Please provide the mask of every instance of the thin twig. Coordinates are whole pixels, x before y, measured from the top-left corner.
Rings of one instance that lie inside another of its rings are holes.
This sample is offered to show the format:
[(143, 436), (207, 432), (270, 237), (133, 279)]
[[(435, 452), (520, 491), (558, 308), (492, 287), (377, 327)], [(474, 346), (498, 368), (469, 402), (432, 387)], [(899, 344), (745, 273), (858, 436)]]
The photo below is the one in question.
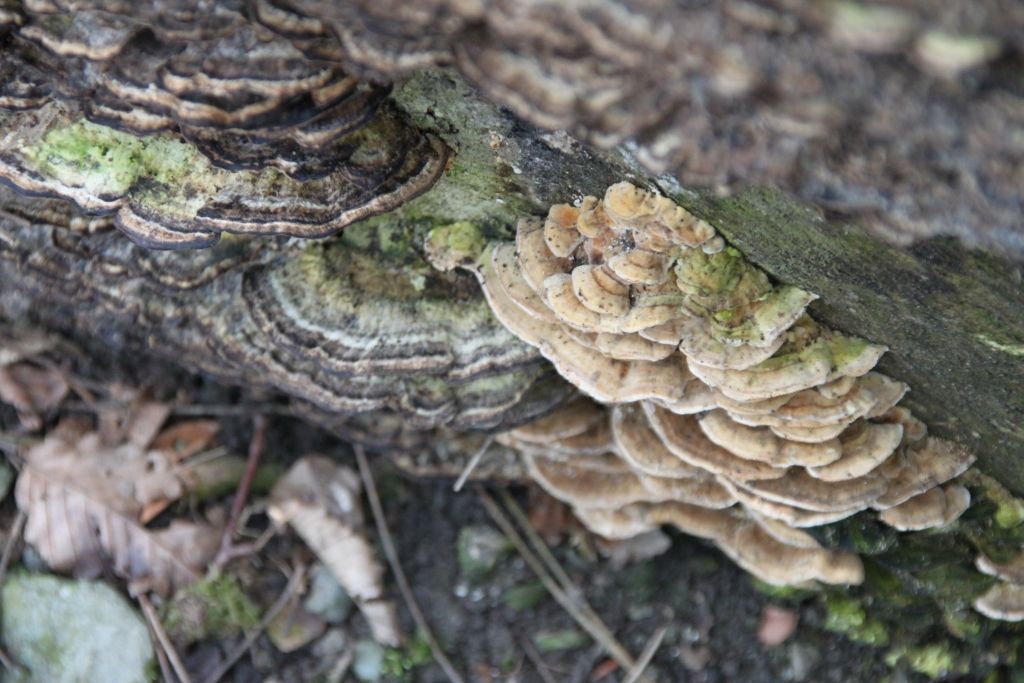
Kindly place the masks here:
[(5, 580), (7, 570), (17, 544), (21, 538), (27, 518), (27, 514), (23, 510), (19, 509), (5, 543), (2, 555), (0, 555), (0, 586), (2, 586)]
[(494, 441), (494, 435), (489, 435), (485, 440), (482, 446), (474, 453), (456, 481), (453, 486), (453, 491), (457, 493), (461, 491), (472, 472), (477, 466)]
[(327, 683), (341, 683), (349, 669), (354, 659), (354, 648), (347, 647), (336, 662), (332, 666), (326, 677)]
[(294, 416), (296, 412), (289, 406), (276, 403), (259, 403), (223, 404), (197, 404), (177, 405), (172, 408), (172, 415), (180, 417), (201, 416), (248, 416), (254, 414), (288, 416)]
[(233, 552), (233, 540), (259, 464), (260, 459), (265, 448), (268, 422), (266, 416), (258, 414), (253, 418), (254, 430), (250, 442), (245, 471), (240, 482), (233, 501), (229, 519), (222, 536), (219, 551), (212, 564), (215, 569), (221, 569), (232, 559), (238, 556), (238, 552)]
[[(0, 588), (4, 585), (8, 568), (15, 549), (22, 536), (27, 517), (24, 511), (19, 509), (10, 530), (4, 546), (2, 555), (0, 555)], [(21, 668), (19, 664), (13, 660), (3, 647), (0, 647), (0, 662), (9, 672)], [(0, 615), (2, 615), (2, 609), (0, 609)]]
[(138, 594), (136, 598), (151, 629), (156, 637), (159, 648), (165, 653), (174, 671), (181, 683), (192, 683), (188, 671), (163, 627), (153, 605), (143, 591)]
[[(610, 630), (603, 623), (600, 617), (586, 600), (582, 590), (575, 584), (561, 566), (548, 546), (534, 528), (526, 514), (511, 495), (505, 490), (501, 490), (500, 494), (504, 505), (516, 521), (532, 547), (559, 583), (561, 587), (580, 609), (605, 635), (605, 640), (598, 641), (604, 644), (609, 641), (629, 656), (624, 647), (619, 644)], [(623, 665), (624, 669), (629, 668)]]
[[(571, 597), (553, 577), (544, 564), (529, 547), (510, 520), (501, 510), (491, 496), (481, 488), (479, 492), (482, 503), (495, 522), (534, 572), (551, 595), (595, 641), (601, 645), (624, 670), (631, 670), (635, 665), (635, 661), (589, 606), (583, 607), (580, 601)], [(642, 676), (639, 680), (651, 683)]]
[(661, 644), (667, 632), (667, 627), (661, 626), (654, 634), (648, 642), (641, 654), (635, 667), (631, 670), (623, 681), (623, 683), (635, 683), (643, 673), (650, 663)]
[[(168, 660), (167, 655), (163, 648), (154, 646), (155, 652), (160, 669), (163, 683), (179, 683)], [(149, 630), (151, 642), (156, 641), (156, 635), (151, 626)]]
[(520, 644), (527, 658), (531, 663), (544, 683), (557, 683), (552, 677), (547, 665), (543, 661), (540, 654), (529, 640), (528, 638), (520, 638)]
[(427, 642), (436, 661), (452, 683), (464, 683), (462, 676), (458, 673), (441, 648), (433, 634), (417, 602), (400, 564), (397, 552), (386, 524), (383, 510), (372, 473), (363, 448), (359, 445), (354, 445), (354, 451), (358, 465), (384, 552), (404, 600), (421, 634)]
[(230, 672), (237, 662), (248, 651), (274, 618), (284, 609), (304, 580), (306, 568), (303, 564), (294, 570), (282, 592), (264, 615), (257, 627), (247, 634), (245, 639), (221, 664), (203, 683), (218, 683), (224, 676)]
[(579, 602), (582, 608), (596, 618), (597, 616), (583, 598), (583, 592), (571, 579), (561, 566), (547, 545), (536, 531), (525, 513), (512, 496), (505, 490), (500, 490), (499, 494), (505, 507), (512, 515), (532, 546), (567, 593)]
[[(295, 413), (291, 406), (274, 403), (262, 403), (220, 404), (199, 404), (176, 405), (171, 408), (171, 415), (178, 417), (195, 417), (210, 416), (223, 417), (250, 416), (255, 414), (289, 416), (294, 417)], [(124, 402), (107, 400), (91, 404), (84, 401), (67, 401), (62, 405), (63, 409), (73, 412), (82, 412), (93, 413), (107, 406), (113, 406), (124, 405)]]
[(11, 657), (5, 650), (4, 648), (0, 647), (0, 664), (8, 671), (14, 673), (22, 670), (22, 667), (16, 662)]

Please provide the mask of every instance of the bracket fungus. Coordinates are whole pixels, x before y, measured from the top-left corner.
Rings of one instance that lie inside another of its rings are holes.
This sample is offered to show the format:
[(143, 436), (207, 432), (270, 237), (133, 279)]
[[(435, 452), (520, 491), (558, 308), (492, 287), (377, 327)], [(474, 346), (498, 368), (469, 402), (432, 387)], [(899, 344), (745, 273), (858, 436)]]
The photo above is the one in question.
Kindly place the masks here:
[(53, 3), (33, 5), (0, 60), (0, 72), (8, 76), (0, 90), (0, 179), (23, 192), (66, 198), (90, 213), (114, 214), (117, 227), (144, 246), (173, 249), (210, 246), (224, 233), (320, 237), (335, 233), (353, 222), (390, 210), (431, 187), (444, 169), (448, 150), (439, 138), (414, 129), (387, 99), (388, 87), (360, 81), (330, 62), (308, 58), (298, 47), (228, 6), (193, 7), (191, 3), (157, 3), (168, 7), (141, 13), (126, 3)]
[(712, 227), (666, 197), (622, 182), (609, 188), (603, 198), (585, 197), (579, 206), (555, 205), (544, 221), (521, 219), (514, 244), (490, 244), (473, 268), (498, 319), (523, 340), (539, 349), (562, 375), (586, 395), (543, 419), (503, 434), (500, 441), (522, 453), (531, 476), (548, 492), (575, 507), (582, 521), (600, 534), (621, 539), (665, 522), (712, 541), (744, 568), (772, 584), (859, 583), (864, 572), (856, 555), (824, 548), (802, 528), (829, 524), (870, 509), (896, 530), (918, 530), (952, 524), (970, 504), (968, 490), (951, 482), (973, 463), (974, 456), (952, 443), (926, 436), (925, 426), (898, 404), (908, 386), (872, 370), (886, 349), (818, 325), (805, 311), (814, 294), (773, 283), (720, 238)]
[[(387, 221), (361, 225), (343, 239), (289, 250), (285, 241), (228, 238), (206, 250), (150, 251), (121, 238), (108, 222), (83, 216), (66, 202), (25, 197), (0, 187), (0, 280), (58, 296), (65, 307), (49, 306), (39, 312), (57, 323), (131, 339), (152, 324), (154, 330), (141, 340), (173, 354), (180, 363), (230, 381), (272, 388), (307, 403), (312, 419), (347, 432), (355, 418), (377, 431), (366, 435), (367, 442), (383, 444), (419, 435), (416, 446), (434, 429), (487, 430), (511, 427), (543, 414), (567, 399), (572, 390), (530, 345), (523, 344), (495, 320), (470, 275), (440, 272), (397, 245), (410, 238)], [(0, 295), (0, 310), (19, 306), (19, 296), (6, 288)]]
[(996, 562), (982, 554), (977, 558), (976, 565), (981, 572), (998, 579), (991, 587), (974, 601), (974, 608), (981, 613), (993, 619), (1015, 622), (1024, 621), (1024, 552), (1020, 552), (1005, 562)]
[[(484, 95), (537, 126), (566, 131), (601, 148), (630, 143), (638, 161), (654, 173), (672, 172), (686, 185), (737, 191), (753, 185), (779, 186), (827, 210), (854, 218), (880, 235), (900, 244), (938, 234), (954, 234), (968, 242), (1022, 254), (1016, 174), (1023, 150), (1017, 139), (999, 132), (1021, 125), (1020, 107), (1010, 94), (1020, 91), (1020, 70), (1002, 66), (1020, 58), (1019, 33), (1024, 14), (1002, 2), (905, 0), (897, 4), (856, 1), (795, 3), (754, 0), (719, 3), (683, 3), (666, 0), (529, 0), (494, 2), (475, 0), (257, 0), (251, 3), (254, 19), (289, 41), (309, 57), (341, 63), (348, 71), (378, 82), (398, 81), (428, 67), (451, 66)], [(949, 205), (968, 207), (951, 214)]]

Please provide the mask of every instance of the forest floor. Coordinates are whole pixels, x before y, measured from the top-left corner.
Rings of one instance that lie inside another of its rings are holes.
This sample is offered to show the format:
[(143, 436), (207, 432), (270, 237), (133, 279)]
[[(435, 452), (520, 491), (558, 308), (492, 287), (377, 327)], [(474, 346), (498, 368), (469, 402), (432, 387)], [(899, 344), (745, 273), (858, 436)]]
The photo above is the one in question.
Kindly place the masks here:
[[(645, 675), (657, 682), (912, 681), (920, 677), (887, 667), (884, 650), (860, 645), (826, 629), (827, 617), (818, 599), (760, 591), (749, 576), (714, 549), (698, 540), (672, 533), (670, 548), (658, 557), (620, 562), (599, 552), (600, 543), (536, 495), (514, 487), (509, 490), (551, 544), (556, 561), (618, 642), (636, 658), (655, 639), (660, 639)], [(371, 459), (388, 529), (394, 537), (400, 562), (432, 632), (467, 682), (616, 683), (629, 677), (550, 594), (496, 525), (484, 505), (481, 484), (471, 484), (456, 494), (449, 480), (415, 480), (399, 474), (384, 458)], [(354, 609), (332, 624), (320, 620), (291, 642), (300, 645), (288, 654), (261, 632), (223, 681), (397, 681), (431, 683), (448, 680), (419, 634), (401, 648), (382, 648), (372, 640), (365, 619)], [(78, 360), (70, 368), (94, 386), (117, 384), (146, 388), (150, 396), (190, 406), (189, 415), (203, 415), (205, 405), (220, 423), (220, 445), (244, 455), (253, 429), (250, 415), (224, 415), (224, 406), (267, 405), (267, 400), (138, 356), (129, 361), (98, 361), (84, 368)], [(265, 612), (288, 583), (284, 568), (315, 567), (316, 556), (293, 534), (279, 533), (261, 550), (225, 566), (259, 610)], [(263, 463), (282, 467), (311, 451), (327, 454), (355, 467), (347, 444), (292, 417), (270, 418)], [(204, 681), (245, 638), (239, 631), (178, 646), (192, 681)], [(250, 499), (246, 525), (256, 533), (267, 526), (265, 489), (255, 489)], [(384, 580), (408, 634), (417, 631), (390, 572)], [(46, 571), (31, 550), (21, 550), (7, 572)], [(23, 430), (13, 409), (0, 405), (0, 430), (7, 436)], [(17, 511), (13, 495), (7, 495), (0, 509), (5, 539)], [(44, 431), (75, 406), (60, 406), (47, 418)], [(181, 500), (164, 514), (187, 515), (190, 503)], [(111, 575), (101, 578), (119, 591), (127, 590), (123, 581)], [(203, 505), (231, 505), (231, 492)], [(491, 495), (509, 504), (496, 488)]]

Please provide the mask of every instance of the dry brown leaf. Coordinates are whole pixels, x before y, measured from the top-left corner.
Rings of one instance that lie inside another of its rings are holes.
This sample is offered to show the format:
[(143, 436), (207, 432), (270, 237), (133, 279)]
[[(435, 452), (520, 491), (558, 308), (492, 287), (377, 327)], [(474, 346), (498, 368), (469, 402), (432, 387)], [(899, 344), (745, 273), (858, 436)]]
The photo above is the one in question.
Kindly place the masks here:
[[(124, 578), (140, 582), (162, 594), (195, 580), (218, 547), (220, 530), (178, 520), (162, 530), (149, 530), (137, 520), (157, 502), (177, 499), (185, 490), (168, 457), (159, 451), (147, 451), (145, 445), (129, 441), (113, 447), (104, 447), (101, 435), (78, 420), (65, 420), (39, 444), (25, 452), (25, 464), (15, 490), (18, 507), (27, 514), (25, 537), (53, 569), (93, 577), (108, 567)], [(147, 424), (137, 431), (127, 430), (137, 435), (152, 430), (153, 417), (146, 417)]]
[(533, 485), (528, 488), (527, 515), (532, 528), (537, 531), (549, 546), (559, 546), (566, 536), (582, 529), (581, 525), (569, 506), (546, 493), (539, 486)]
[(135, 581), (144, 580), (148, 587), (163, 595), (200, 578), (202, 569), (215, 553), (219, 543), (220, 532), (212, 527), (177, 521), (162, 530), (149, 530), (136, 521), (138, 510), (134, 502), (122, 499), (94, 478), (68, 476), (58, 471), (26, 467), (19, 477), (16, 488), (17, 506), (28, 514), (24, 536), (53, 570), (74, 572), (77, 576), (96, 577), (108, 566), (119, 576)]
[(57, 339), (33, 330), (16, 331), (5, 328), (0, 330), (0, 402), (6, 403), (15, 408), (22, 426), (28, 430), (36, 430), (42, 427), (42, 416), (56, 408), (68, 394), (69, 387), (63, 375), (55, 369), (38, 366), (30, 361), (41, 354), (52, 349), (56, 344)]
[(385, 645), (398, 646), (403, 640), (394, 603), (384, 597), (383, 580), (383, 567), (377, 558), (376, 551), (365, 535), (364, 520), (360, 504), (361, 483), (358, 475), (351, 469), (338, 464), (324, 456), (311, 455), (300, 459), (277, 483), (271, 493), (270, 515), (276, 523), (290, 525), (328, 568), (364, 614), (375, 639)]
[(204, 450), (210, 443), (219, 431), (220, 425), (218, 421), (207, 419), (195, 419), (177, 423), (161, 431), (152, 442), (151, 449), (167, 453), (174, 462), (180, 462)]
[(13, 328), (9, 326), (0, 326), (0, 367), (6, 367), (22, 360), (37, 356), (55, 348), (58, 342), (57, 338), (42, 331), (30, 328)]

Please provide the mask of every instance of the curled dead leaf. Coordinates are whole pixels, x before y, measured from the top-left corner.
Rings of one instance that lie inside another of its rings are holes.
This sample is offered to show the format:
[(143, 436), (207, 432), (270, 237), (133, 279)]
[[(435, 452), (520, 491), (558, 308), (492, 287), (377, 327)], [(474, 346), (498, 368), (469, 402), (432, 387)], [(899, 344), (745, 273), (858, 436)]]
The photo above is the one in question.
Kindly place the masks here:
[(53, 349), (57, 342), (56, 338), (33, 330), (12, 330), (2, 326), (0, 330), (0, 401), (15, 408), (20, 422), (25, 429), (32, 431), (42, 428), (42, 416), (54, 410), (68, 394), (69, 386), (64, 376), (56, 369), (31, 362), (40, 355)]
[(165, 417), (157, 421), (159, 410), (142, 410), (140, 421), (126, 422), (128, 439), (112, 446), (105, 445), (101, 433), (82, 420), (63, 420), (43, 441), (24, 453), (25, 464), (15, 490), (17, 504), (27, 515), (25, 538), (53, 569), (93, 577), (107, 570), (164, 595), (198, 578), (218, 546), (220, 531), (212, 526), (176, 520), (166, 528), (152, 530), (143, 525), (157, 507), (181, 496), (186, 488), (166, 454), (147, 448)]
[(361, 484), (358, 474), (350, 468), (337, 464), (325, 456), (312, 455), (299, 459), (277, 483), (271, 493), (270, 517), (277, 523), (290, 525), (328, 568), (357, 605), (365, 617), (376, 641), (389, 646), (401, 645), (403, 638), (394, 603), (385, 597), (383, 585), (383, 567), (377, 558), (376, 550), (366, 536), (360, 502)]

